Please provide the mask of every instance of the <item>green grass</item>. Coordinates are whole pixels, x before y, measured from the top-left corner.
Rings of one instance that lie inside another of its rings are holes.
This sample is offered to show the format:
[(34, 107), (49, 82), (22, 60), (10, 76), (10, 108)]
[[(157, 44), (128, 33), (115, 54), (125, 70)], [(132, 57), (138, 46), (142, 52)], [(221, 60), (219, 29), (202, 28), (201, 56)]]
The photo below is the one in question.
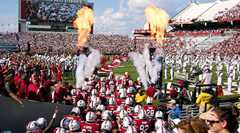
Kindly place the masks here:
[[(114, 74), (117, 75), (122, 75), (126, 72), (128, 72), (132, 80), (136, 80), (139, 75), (138, 74), (135, 67), (132, 62), (132, 61), (128, 60), (130, 61), (124, 62), (120, 65), (120, 67), (113, 69)], [(71, 72), (66, 72), (68, 73), (64, 73), (63, 78), (63, 80), (70, 83), (70, 84), (74, 84), (75, 82), (73, 76), (72, 78)], [(214, 65), (212, 72), (213, 70), (212, 77), (212, 83), (216, 83), (217, 81), (216, 67)], [(164, 77), (163, 78), (163, 82), (175, 82), (178, 80), (176, 79), (175, 79), (172, 81), (170, 79), (170, 69), (171, 69), (169, 65), (168, 74), (168, 80), (165, 80)], [(227, 76), (226, 67), (224, 67), (223, 80), (223, 82), (227, 82)], [(189, 72), (189, 66), (187, 69), (187, 72)], [(234, 82), (238, 81), (236, 80), (232, 81)], [(164, 76), (164, 70), (163, 72), (163, 76)]]
[(133, 61), (126, 61), (128, 62), (123, 62), (120, 66), (120, 67), (113, 69), (113, 73), (117, 75), (122, 75), (126, 72), (128, 72), (132, 80), (136, 80), (138, 76), (138, 74), (132, 62)]

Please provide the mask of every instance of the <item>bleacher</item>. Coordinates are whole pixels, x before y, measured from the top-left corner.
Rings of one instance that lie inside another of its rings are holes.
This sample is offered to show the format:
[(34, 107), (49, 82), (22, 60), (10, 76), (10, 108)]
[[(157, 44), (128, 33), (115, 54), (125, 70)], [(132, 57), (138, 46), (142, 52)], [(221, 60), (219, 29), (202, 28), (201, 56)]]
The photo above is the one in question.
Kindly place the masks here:
[(198, 18), (197, 22), (198, 21), (216, 21), (215, 18), (217, 18), (217, 17), (222, 15), (232, 8), (237, 4), (240, 2), (240, 0), (228, 0), (224, 1), (217, 1), (213, 4), (215, 5), (210, 8), (199, 17)]
[(222, 15), (228, 11), (239, 3), (240, 3), (240, 0), (218, 0), (218, 1), (206, 3), (192, 3), (187, 7), (179, 13), (174, 17), (172, 19), (172, 24), (186, 24), (196, 22), (204, 21), (208, 21), (215, 22), (217, 17)]
[(191, 3), (188, 8), (187, 8), (181, 12), (176, 16), (172, 19), (176, 22), (179, 23), (191, 23), (191, 21), (198, 18), (198, 16), (199, 16), (205, 11), (209, 9), (214, 3), (205, 3), (199, 4), (195, 3)]

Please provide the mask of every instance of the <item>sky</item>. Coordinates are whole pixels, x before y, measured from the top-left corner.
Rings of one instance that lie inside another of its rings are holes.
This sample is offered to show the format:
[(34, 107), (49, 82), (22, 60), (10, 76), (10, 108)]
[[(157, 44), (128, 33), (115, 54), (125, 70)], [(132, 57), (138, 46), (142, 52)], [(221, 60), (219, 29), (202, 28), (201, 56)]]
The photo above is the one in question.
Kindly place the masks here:
[[(165, 10), (170, 16), (173, 16), (180, 11), (186, 7), (190, 2), (196, 0), (89, 0), (89, 2), (94, 2), (94, 14), (95, 16), (94, 33), (115, 34), (127, 35), (131, 35), (132, 31), (137, 28), (142, 28), (145, 22), (144, 9), (150, 5), (154, 5)], [(0, 4), (0, 32), (7, 32), (5, 31), (13, 32), (17, 30), (18, 7), (18, 0), (4, 0), (4, 4)], [(198, 0), (198, 2), (212, 2), (216, 0)]]

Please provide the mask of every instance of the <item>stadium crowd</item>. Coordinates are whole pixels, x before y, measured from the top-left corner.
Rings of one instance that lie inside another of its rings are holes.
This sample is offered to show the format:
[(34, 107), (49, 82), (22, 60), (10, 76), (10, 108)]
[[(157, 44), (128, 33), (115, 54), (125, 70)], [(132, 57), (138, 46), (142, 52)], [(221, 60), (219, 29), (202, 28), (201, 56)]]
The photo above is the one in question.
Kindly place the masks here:
[(30, 20), (31, 19), (37, 19), (38, 21), (47, 22), (72, 22), (76, 13), (80, 7), (81, 6), (80, 4), (72, 3), (51, 2), (43, 1), (44, 2), (32, 3), (35, 4), (39, 4), (38, 6), (34, 5), (29, 5), (36, 8), (32, 8), (31, 11), (32, 13), (28, 16)]
[[(44, 117), (27, 123), (26, 132), (65, 132), (127, 132), (131, 133), (142, 132), (149, 132), (154, 131), (158, 133), (167, 132), (176, 132), (183, 133), (187, 132), (194, 133), (207, 133), (208, 131), (217, 132), (235, 132), (238, 127), (238, 114), (235, 107), (229, 108), (216, 107), (208, 111), (213, 105), (211, 101), (215, 94), (207, 88), (200, 93), (196, 101), (195, 106), (199, 107), (200, 118), (196, 118), (186, 119), (184, 111), (185, 107), (180, 99), (185, 99), (189, 104), (190, 100), (187, 88), (180, 79), (178, 83), (178, 88), (172, 85), (167, 86), (168, 91), (167, 96), (158, 88), (151, 84), (145, 90), (140, 80), (133, 81), (127, 72), (123, 75), (114, 75), (110, 69), (106, 71), (110, 72), (109, 77), (100, 77), (95, 74), (85, 80), (83, 88), (76, 88), (63, 80), (62, 74), (67, 71), (75, 72), (77, 57), (66, 54), (73, 49), (77, 39), (77, 35), (73, 33), (23, 32), (21, 33), (13, 33), (0, 36), (0, 42), (13, 43), (18, 44), (21, 50), (25, 51), (29, 42), (31, 45), (31, 52), (36, 53), (45, 54), (31, 56), (20, 53), (7, 53), (1, 54), (0, 81), (1, 95), (9, 96), (19, 103), (23, 104), (21, 99), (25, 99), (48, 102), (58, 103), (62, 103), (75, 106), (70, 113), (63, 117), (58, 127), (52, 127), (52, 121), (48, 123)], [(191, 73), (185, 69), (189, 66), (193, 71), (195, 67), (200, 67), (205, 78), (200, 79), (206, 84), (211, 84), (212, 65), (220, 65), (225, 64), (227, 68), (227, 77), (229, 78), (233, 74), (233, 70), (239, 71), (238, 58), (232, 58), (228, 60), (233, 54), (239, 54), (238, 47), (239, 33), (236, 33), (233, 37), (220, 43), (208, 50), (205, 49), (188, 51), (184, 51), (187, 42), (177, 37), (175, 41), (170, 41), (171, 45), (162, 46), (165, 52), (164, 73), (164, 77), (168, 77), (167, 67), (171, 66), (170, 78), (173, 79), (173, 70)], [(107, 53), (119, 53), (125, 55), (131, 51), (138, 49), (142, 51), (145, 42), (155, 43), (148, 40), (137, 40), (134, 42), (126, 36), (114, 35), (94, 35), (89, 38), (91, 46)], [(103, 59), (100, 70), (104, 71), (120, 64), (118, 60), (122, 61), (127, 60), (125, 56), (117, 56), (111, 59), (112, 65), (104, 64), (108, 62), (108, 58)], [(162, 98), (170, 100), (161, 106), (156, 106), (155, 102)], [(59, 54), (48, 55), (46, 52), (51, 47), (50, 53), (54, 52)], [(218, 69), (217, 74), (221, 78), (222, 69)], [(53, 120), (56, 118), (57, 110), (53, 116)], [(221, 55), (223, 59), (219, 59), (217, 55)], [(188, 43), (193, 43), (191, 39)], [(215, 114), (213, 118), (211, 114)]]
[(240, 7), (240, 4), (238, 4), (232, 8), (222, 15), (217, 17), (216, 20), (221, 21), (219, 22), (224, 21), (226, 21), (231, 22), (229, 21), (239, 20), (240, 19), (240, 15), (239, 11)]
[[(89, 79), (85, 79), (84, 87), (77, 88), (62, 80), (62, 74), (66, 71), (70, 71), (74, 69), (74, 57), (59, 55), (52, 56), (42, 55), (29, 56), (17, 53), (18, 54), (5, 54), (1, 55), (1, 76), (0, 81), (1, 85), (1, 95), (9, 96), (22, 105), (21, 99), (25, 99), (73, 105), (75, 106), (70, 113), (64, 116), (59, 124), (53, 131), (52, 127), (53, 120), (56, 118), (57, 110), (54, 114), (52, 120), (48, 126), (46, 118), (41, 118), (27, 123), (26, 132), (30, 133), (35, 132), (79, 132), (127, 132), (131, 133), (156, 131), (157, 133), (168, 132), (187, 132), (190, 130), (191, 133), (207, 133), (208, 130), (213, 131), (223, 131), (234, 132), (238, 127), (237, 120), (238, 114), (235, 108), (215, 108), (205, 113), (201, 113), (206, 111), (205, 105), (211, 105), (211, 99), (214, 95), (207, 89), (202, 91), (195, 104), (200, 107), (199, 110), (201, 112), (200, 119), (191, 119), (187, 120), (183, 113), (184, 108), (183, 104), (179, 98), (184, 99), (188, 99), (189, 97), (183, 82), (181, 80), (177, 83), (180, 89), (170, 86), (167, 97), (164, 97), (164, 93), (151, 84), (145, 91), (140, 80), (133, 81), (127, 72), (123, 75), (114, 75), (111, 71), (108, 77), (100, 77), (94, 74)], [(163, 98), (166, 99), (173, 99), (160, 106), (156, 106), (153, 102)], [(196, 126), (193, 124), (187, 125), (185, 121), (197, 122)], [(220, 126), (222, 122), (228, 123), (227, 126)], [(178, 57), (184, 60), (182, 64), (184, 68), (185, 57)], [(216, 113), (216, 117), (209, 117), (212, 113)], [(211, 127), (216, 124), (219, 127)], [(120, 60), (127, 60), (121, 57)], [(165, 61), (169, 61), (168, 56)], [(106, 58), (103, 62), (107, 62)]]
[[(16, 33), (4, 34), (0, 36), (0, 42), (4, 43), (15, 44), (19, 45), (21, 50), (26, 51), (28, 42), (31, 46), (31, 51), (34, 53), (44, 53), (49, 50), (54, 53), (58, 53), (60, 54), (64, 53), (68, 53), (74, 49), (77, 43), (77, 34), (73, 33), (63, 33), (43, 32), (19, 32), (21, 33)], [(92, 35), (89, 39), (89, 45), (93, 47), (94, 48), (99, 49), (102, 53), (117, 54), (125, 54), (125, 55), (135, 48), (135, 45), (131, 42), (133, 42), (131, 39), (126, 36), (114, 35), (107, 35), (99, 34), (97, 35)]]

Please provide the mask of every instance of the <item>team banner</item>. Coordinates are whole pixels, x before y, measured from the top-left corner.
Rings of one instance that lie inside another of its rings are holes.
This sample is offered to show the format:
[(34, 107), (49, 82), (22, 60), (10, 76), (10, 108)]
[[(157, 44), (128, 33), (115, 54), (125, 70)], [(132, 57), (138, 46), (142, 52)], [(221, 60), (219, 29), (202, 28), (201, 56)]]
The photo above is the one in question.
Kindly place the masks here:
[(59, 126), (60, 121), (64, 114), (68, 114), (71, 110), (73, 106), (51, 103), (39, 102), (33, 101), (23, 100), (24, 105), (21, 105), (17, 103), (8, 97), (0, 96), (0, 131), (6, 130), (10, 130), (14, 133), (21, 133), (25, 132), (26, 126), (29, 121), (32, 121), (38, 119), (39, 117), (43, 117), (47, 119), (49, 123), (52, 118), (54, 111), (56, 107), (57, 106), (59, 110), (55, 121), (53, 125), (53, 127)]

